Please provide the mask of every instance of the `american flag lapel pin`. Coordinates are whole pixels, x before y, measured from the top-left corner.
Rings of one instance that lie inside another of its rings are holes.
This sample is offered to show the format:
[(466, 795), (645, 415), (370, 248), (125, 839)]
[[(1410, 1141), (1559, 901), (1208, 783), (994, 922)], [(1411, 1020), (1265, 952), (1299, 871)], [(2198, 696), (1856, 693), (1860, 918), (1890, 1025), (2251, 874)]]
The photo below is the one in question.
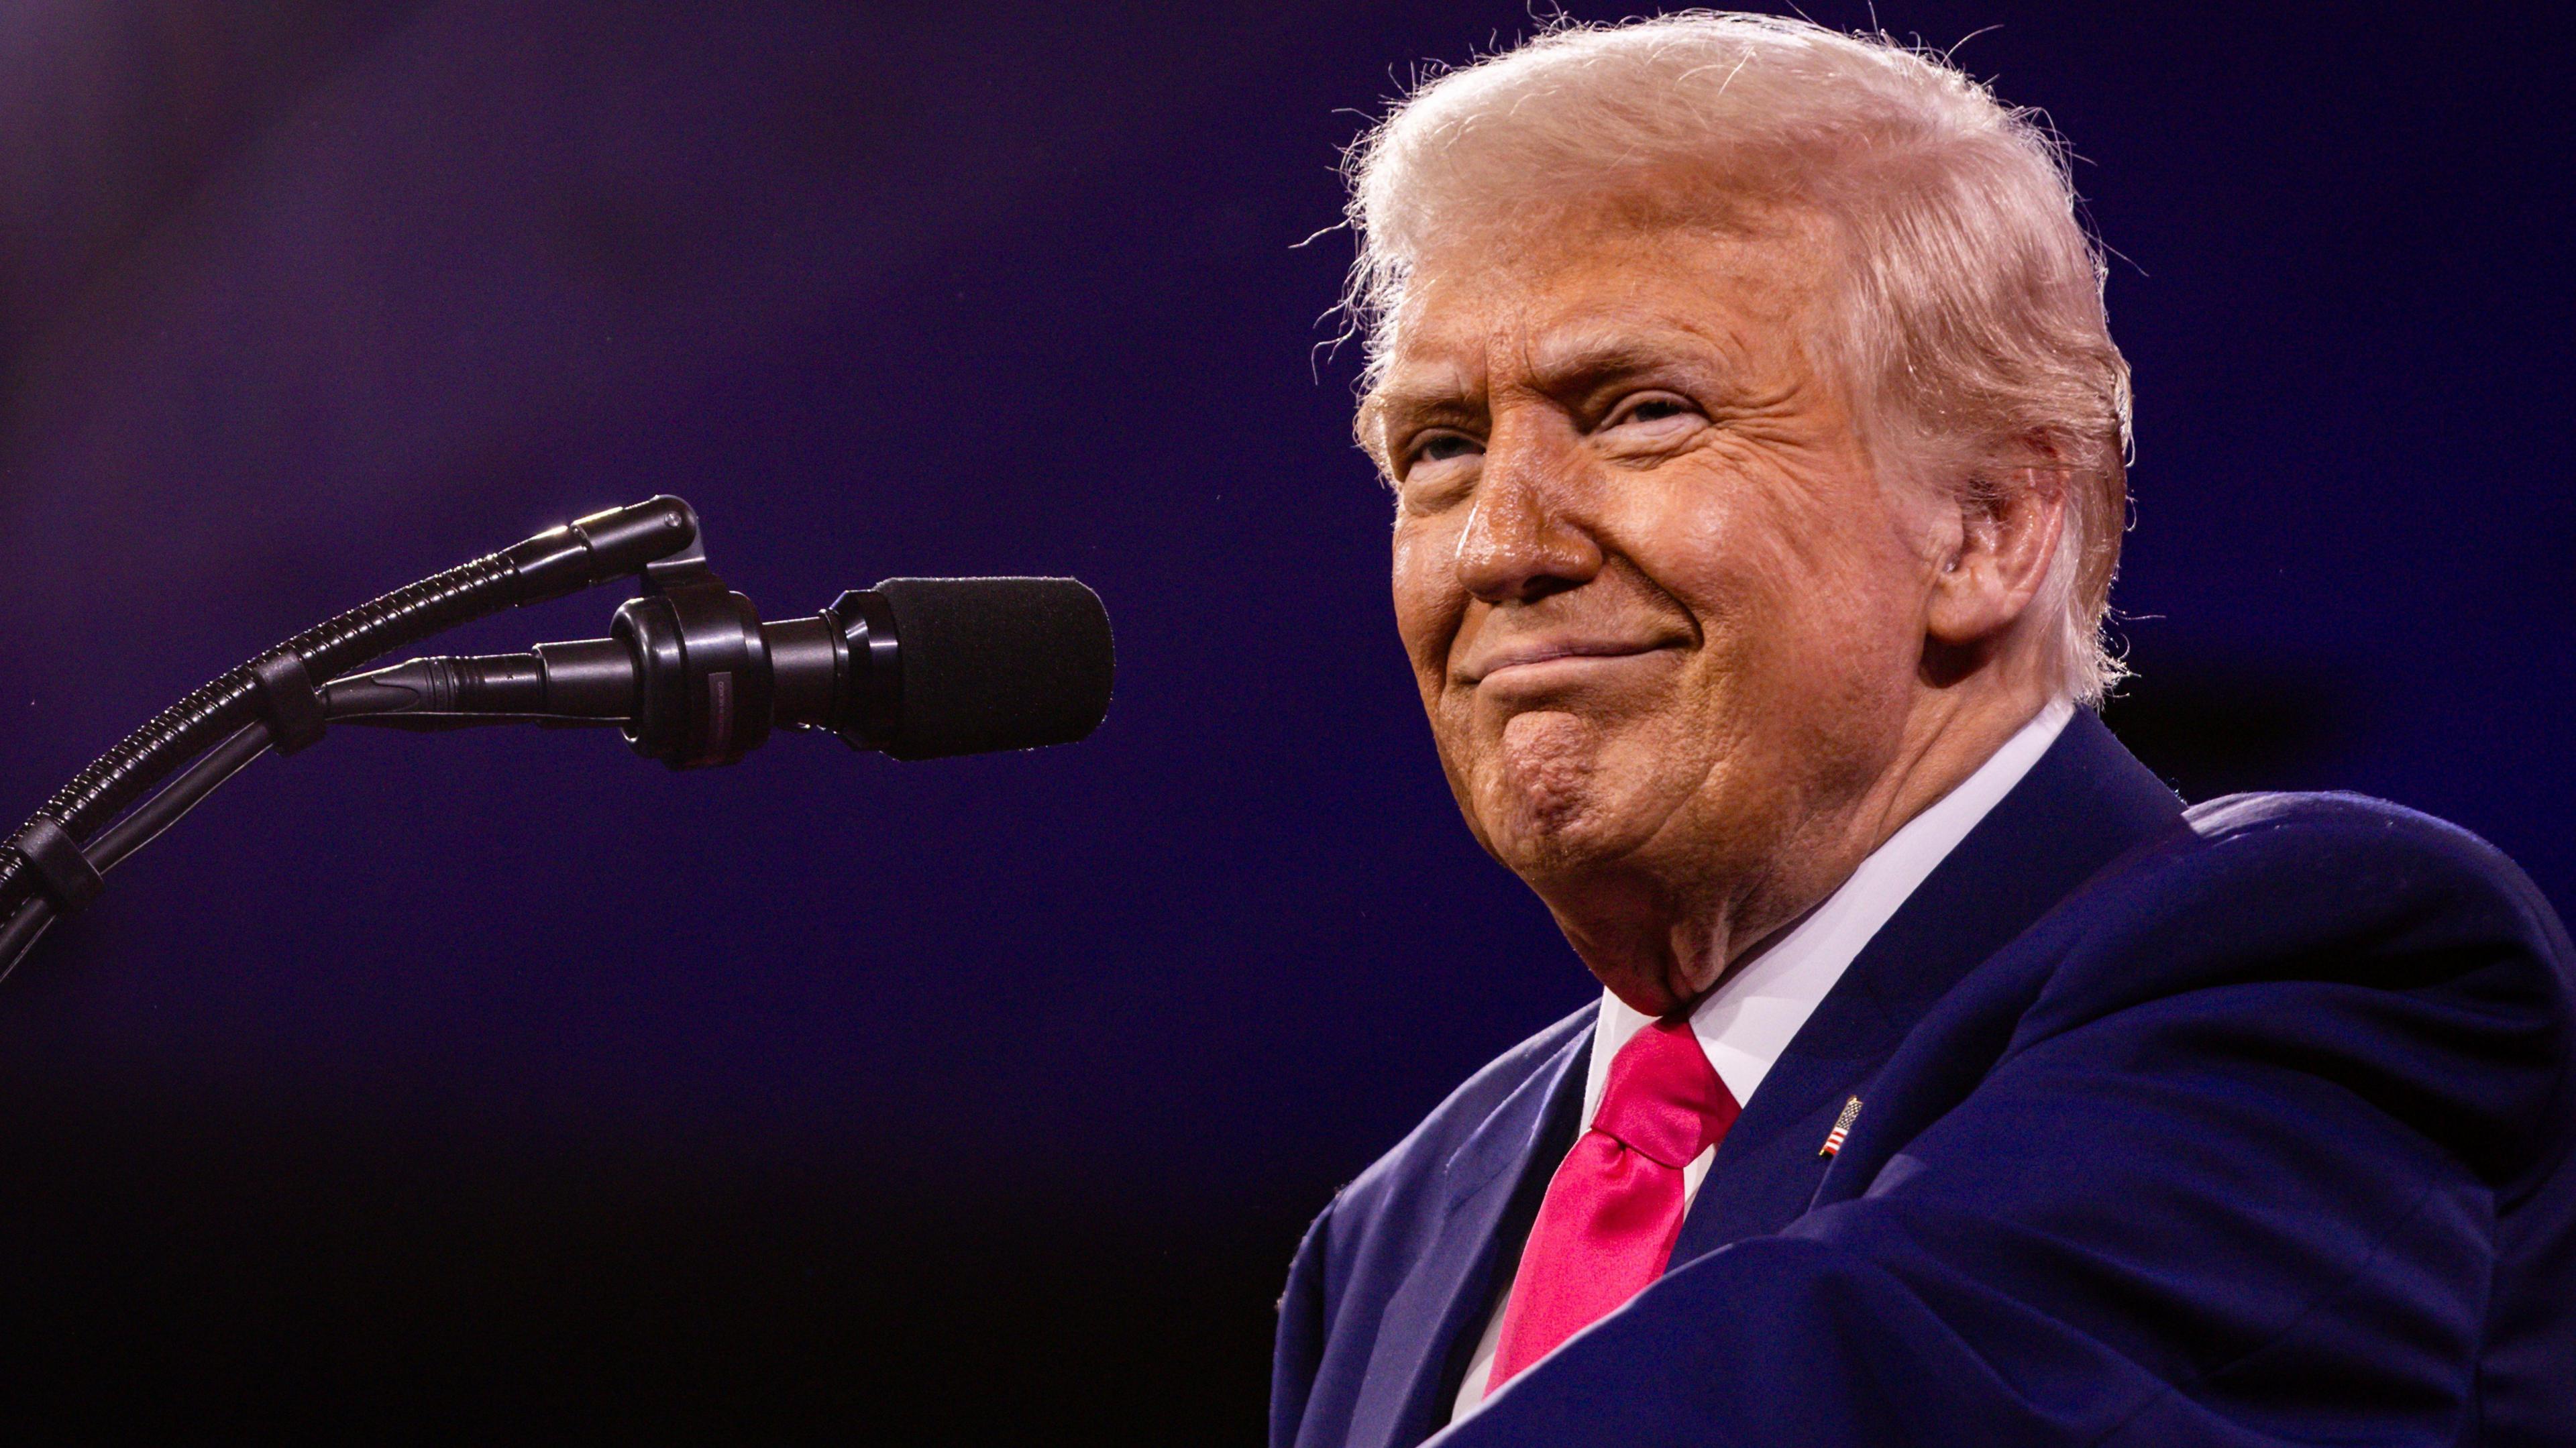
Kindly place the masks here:
[(1852, 1096), (1845, 1103), (1818, 1153), (1819, 1157), (1832, 1157), (1838, 1153), (1845, 1141), (1848, 1133), (1862, 1107), (1862, 1101), (1858, 1096)]

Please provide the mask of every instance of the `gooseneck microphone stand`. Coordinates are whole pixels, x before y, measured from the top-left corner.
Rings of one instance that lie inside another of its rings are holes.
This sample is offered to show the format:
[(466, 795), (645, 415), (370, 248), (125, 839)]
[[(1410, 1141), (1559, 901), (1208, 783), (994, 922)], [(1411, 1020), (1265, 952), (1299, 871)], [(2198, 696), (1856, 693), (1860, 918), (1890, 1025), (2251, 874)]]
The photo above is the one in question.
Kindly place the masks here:
[[(1068, 742), (1087, 735), (1107, 708), (1111, 662), (1107, 616), (1089, 590), (1071, 579), (893, 579), (845, 594), (818, 616), (767, 624), (707, 566), (695, 511), (667, 495), (583, 518), (385, 595), (292, 637), (186, 695), (71, 778), (0, 847), (0, 978), (56, 919), (91, 902), (109, 872), (264, 752), (292, 753), (318, 741), (333, 721), (433, 730), (513, 721), (620, 726), (635, 751), (679, 769), (735, 762), (778, 726), (830, 730), (854, 746), (908, 759)], [(541, 645), (528, 654), (424, 659), (354, 677), (347, 670), (473, 620), (632, 575), (644, 589), (617, 612), (611, 638)], [(898, 638), (908, 633), (916, 645), (898, 658)]]
[(289, 753), (317, 740), (328, 720), (314, 682), (493, 613), (571, 594), (668, 559), (703, 558), (695, 513), (679, 498), (659, 497), (547, 531), (512, 547), (468, 561), (328, 619), (214, 678), (165, 709), (60, 787), (0, 850), (0, 975), (5, 975), (55, 918), (85, 905), (101, 891), (103, 875), (168, 828), (204, 797), (271, 747)]

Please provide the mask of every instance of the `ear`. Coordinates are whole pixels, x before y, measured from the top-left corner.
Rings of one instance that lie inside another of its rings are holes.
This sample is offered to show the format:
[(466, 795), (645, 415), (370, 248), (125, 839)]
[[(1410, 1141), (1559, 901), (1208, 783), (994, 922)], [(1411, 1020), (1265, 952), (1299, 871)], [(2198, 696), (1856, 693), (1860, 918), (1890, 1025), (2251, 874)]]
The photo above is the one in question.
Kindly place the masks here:
[(1982, 652), (2003, 638), (2027, 613), (2055, 558), (2066, 521), (2068, 474), (2053, 456), (1980, 486), (1960, 500), (1956, 534), (1943, 529), (1945, 550), (1936, 560), (1926, 618), (1928, 641), (1940, 650)]

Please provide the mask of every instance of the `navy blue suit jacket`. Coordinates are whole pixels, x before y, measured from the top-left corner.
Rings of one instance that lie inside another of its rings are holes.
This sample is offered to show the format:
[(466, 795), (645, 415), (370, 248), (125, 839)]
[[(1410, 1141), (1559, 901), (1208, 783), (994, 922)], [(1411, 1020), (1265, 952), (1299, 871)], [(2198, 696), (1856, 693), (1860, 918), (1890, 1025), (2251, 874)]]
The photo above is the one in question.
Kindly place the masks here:
[[(2528, 879), (2485, 843), (2439, 821), (2357, 796), (2245, 795), (2188, 810), (2082, 710), (2050, 750), (1873, 938), (1772, 1069), (1721, 1146), (1662, 1280), (1528, 1371), (1438, 1440), (1443, 1447), (1607, 1445), (2183, 1445), (2576, 1443), (2576, 1017), (2566, 934)], [(1485, 1068), (1335, 1199), (1305, 1237), (1281, 1304), (1270, 1436), (1275, 1448), (1391, 1448), (1440, 1432), (1473, 1344), (1575, 1126), (1594, 1011), (1586, 1007)], [(1865, 1102), (1839, 1155), (1818, 1150), (1849, 1095)]]

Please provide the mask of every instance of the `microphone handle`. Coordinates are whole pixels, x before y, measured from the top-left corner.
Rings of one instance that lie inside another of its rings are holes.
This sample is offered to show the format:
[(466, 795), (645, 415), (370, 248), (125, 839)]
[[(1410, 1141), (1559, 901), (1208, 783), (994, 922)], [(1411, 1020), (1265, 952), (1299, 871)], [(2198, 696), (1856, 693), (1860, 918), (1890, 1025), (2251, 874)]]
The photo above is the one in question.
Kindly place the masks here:
[(764, 677), (738, 680), (725, 675), (717, 685), (731, 701), (766, 701), (760, 715), (727, 728), (764, 734), (769, 727), (831, 729), (861, 749), (880, 747), (899, 724), (899, 672), (891, 619), (876, 594), (853, 590), (820, 615), (741, 628), (712, 650), (673, 626), (669, 610), (621, 612), (616, 637), (541, 644), (529, 652), (473, 656), (432, 656), (333, 681), (320, 690), (324, 715), (332, 721), (430, 729), (517, 722), (620, 724), (640, 752), (686, 764), (668, 736), (686, 727), (686, 703), (710, 692), (704, 661), (712, 655)]
[(639, 675), (632, 651), (618, 639), (598, 639), (540, 645), (532, 652), (475, 656), (430, 656), (332, 682), (321, 690), (325, 715), (337, 722), (399, 722), (406, 714), (492, 716), (495, 722), (538, 716), (624, 722), (635, 715)]

